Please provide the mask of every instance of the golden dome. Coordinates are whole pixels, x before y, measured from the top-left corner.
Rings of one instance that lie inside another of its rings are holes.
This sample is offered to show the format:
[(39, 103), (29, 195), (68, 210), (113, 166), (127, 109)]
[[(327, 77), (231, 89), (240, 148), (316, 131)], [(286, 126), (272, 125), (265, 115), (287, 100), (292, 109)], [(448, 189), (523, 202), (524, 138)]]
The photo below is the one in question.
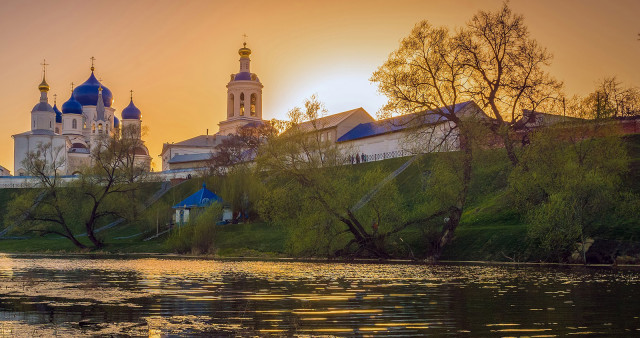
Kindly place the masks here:
[(251, 51), (250, 49), (246, 47), (246, 41), (243, 45), (243, 48), (239, 49), (239, 51), (238, 52), (241, 57), (249, 57), (251, 53)]
[(39, 90), (42, 91), (49, 91), (49, 86), (46, 81), (44, 75), (42, 81), (38, 87)]

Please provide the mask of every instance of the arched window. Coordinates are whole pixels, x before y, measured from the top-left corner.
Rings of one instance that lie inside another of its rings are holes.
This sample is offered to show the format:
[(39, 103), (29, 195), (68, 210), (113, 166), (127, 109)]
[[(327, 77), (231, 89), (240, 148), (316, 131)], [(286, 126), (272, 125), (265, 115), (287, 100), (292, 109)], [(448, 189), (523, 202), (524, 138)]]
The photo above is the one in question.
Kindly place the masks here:
[(77, 121), (78, 120), (74, 119), (72, 121), (72, 129), (77, 129), (78, 125), (77, 127)]
[(228, 112), (228, 117), (232, 117), (234, 113), (234, 96), (235, 95), (231, 94), (229, 96), (228, 107), (228, 109), (227, 114)]
[(95, 133), (96, 129), (95, 127), (95, 124), (92, 124), (92, 133), (96, 134)]
[(241, 93), (240, 98), (240, 116), (244, 116), (244, 93)]
[(36, 126), (36, 122), (34, 118), (33, 123), (33, 128), (37, 127)]
[(102, 124), (98, 124), (98, 133), (101, 134), (102, 134), (103, 130), (103, 128)]
[(50, 128), (52, 128), (52, 121), (50, 121)]
[(57, 134), (61, 133), (59, 131), (59, 129), (57, 126), (55, 129), (55, 133)]
[(251, 99), (250, 112), (251, 116), (256, 116), (256, 105), (257, 97), (255, 93), (254, 93), (252, 94), (251, 95)]

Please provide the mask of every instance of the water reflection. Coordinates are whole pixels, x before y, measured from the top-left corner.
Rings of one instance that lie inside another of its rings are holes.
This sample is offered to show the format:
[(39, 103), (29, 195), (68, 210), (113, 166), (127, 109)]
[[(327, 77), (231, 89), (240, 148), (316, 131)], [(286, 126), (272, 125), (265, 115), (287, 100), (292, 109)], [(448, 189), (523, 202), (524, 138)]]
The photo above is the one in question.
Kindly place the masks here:
[(617, 335), (636, 335), (640, 328), (638, 316), (640, 305), (633, 297), (640, 289), (640, 274), (634, 270), (524, 266), (369, 264), (228, 261), (170, 258), (130, 258), (92, 259), (84, 257), (45, 257), (0, 255), (0, 336), (148, 335), (152, 337), (190, 335), (241, 336), (414, 336), (418, 335), (455, 336), (530, 336), (545, 337), (574, 334)]

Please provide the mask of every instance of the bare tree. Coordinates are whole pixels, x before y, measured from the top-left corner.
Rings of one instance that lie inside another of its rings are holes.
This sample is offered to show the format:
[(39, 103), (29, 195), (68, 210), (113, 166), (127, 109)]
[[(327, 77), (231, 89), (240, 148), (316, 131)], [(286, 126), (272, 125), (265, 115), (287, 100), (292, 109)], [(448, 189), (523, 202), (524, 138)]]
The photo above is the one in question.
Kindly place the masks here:
[(535, 40), (531, 38), (522, 15), (514, 14), (506, 2), (498, 12), (479, 11), (456, 36), (456, 49), (468, 80), (463, 84), (462, 91), (482, 107), (488, 110), (497, 123), (492, 124), (491, 129), (502, 138), (509, 158), (513, 164), (517, 164), (518, 160), (514, 147), (513, 132), (523, 128), (527, 121), (523, 118), (523, 110), (553, 109), (553, 105), (558, 102), (562, 84), (550, 76), (545, 70), (551, 63), (552, 55)]
[[(111, 137), (107, 135), (95, 140), (91, 150), (89, 166), (81, 170), (82, 174), (72, 179), (63, 180), (64, 156), (65, 149), (55, 149), (49, 144), (39, 144), (35, 151), (29, 153), (23, 164), (30, 174), (37, 182), (35, 189), (17, 198), (11, 205), (14, 212), (26, 215), (24, 223), (17, 229), (26, 232), (34, 232), (44, 235), (54, 233), (67, 238), (80, 249), (87, 246), (77, 240), (78, 232), (83, 230), (95, 249), (104, 247), (104, 241), (96, 236), (95, 229), (118, 217), (128, 218), (135, 214), (131, 212), (139, 204), (135, 197), (135, 192), (139, 189), (145, 175), (142, 164), (135, 157), (137, 147), (141, 145), (140, 139), (125, 132), (123, 136), (117, 135)], [(41, 194), (38, 199), (33, 198), (32, 194)]]
[(111, 137), (107, 135), (97, 140), (91, 150), (91, 166), (84, 171), (80, 178), (79, 184), (82, 192), (86, 199), (86, 215), (83, 220), (87, 236), (96, 248), (104, 247), (104, 242), (96, 236), (95, 231), (104, 219), (120, 217), (124, 218), (135, 217), (139, 204), (136, 198), (136, 192), (140, 189), (140, 185), (146, 173), (145, 164), (138, 160), (135, 155), (140, 155), (138, 149), (142, 144), (135, 131), (124, 129), (122, 134)]
[(208, 162), (208, 166), (211, 172), (220, 174), (225, 172), (230, 166), (241, 163), (253, 160), (256, 156), (258, 147), (270, 136), (278, 133), (273, 124), (275, 122), (271, 121), (270, 122), (258, 124), (252, 124), (239, 128), (235, 134), (231, 134), (221, 141), (215, 148)]
[(592, 107), (594, 114), (594, 118), (621, 117), (638, 115), (640, 112), (640, 90), (636, 87), (624, 87), (615, 75), (602, 79), (598, 84), (595, 91), (586, 98)]

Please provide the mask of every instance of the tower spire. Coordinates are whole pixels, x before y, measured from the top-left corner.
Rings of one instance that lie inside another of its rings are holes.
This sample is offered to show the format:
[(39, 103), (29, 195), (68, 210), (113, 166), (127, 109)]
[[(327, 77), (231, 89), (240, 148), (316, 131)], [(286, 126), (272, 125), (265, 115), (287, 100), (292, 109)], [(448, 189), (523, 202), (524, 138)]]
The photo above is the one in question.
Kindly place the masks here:
[(42, 67), (43, 74), (43, 78), (42, 81), (38, 87), (38, 88), (41, 92), (45, 92), (49, 91), (49, 86), (46, 81), (46, 66), (50, 64), (48, 64), (46, 63), (46, 59), (43, 59), (43, 63), (41, 63)]
[(103, 90), (101, 84), (98, 89), (98, 97), (96, 105), (96, 120), (99, 121), (104, 121), (105, 119), (104, 113), (105, 111), (105, 107), (103, 99), (103, 93), (102, 95)]

